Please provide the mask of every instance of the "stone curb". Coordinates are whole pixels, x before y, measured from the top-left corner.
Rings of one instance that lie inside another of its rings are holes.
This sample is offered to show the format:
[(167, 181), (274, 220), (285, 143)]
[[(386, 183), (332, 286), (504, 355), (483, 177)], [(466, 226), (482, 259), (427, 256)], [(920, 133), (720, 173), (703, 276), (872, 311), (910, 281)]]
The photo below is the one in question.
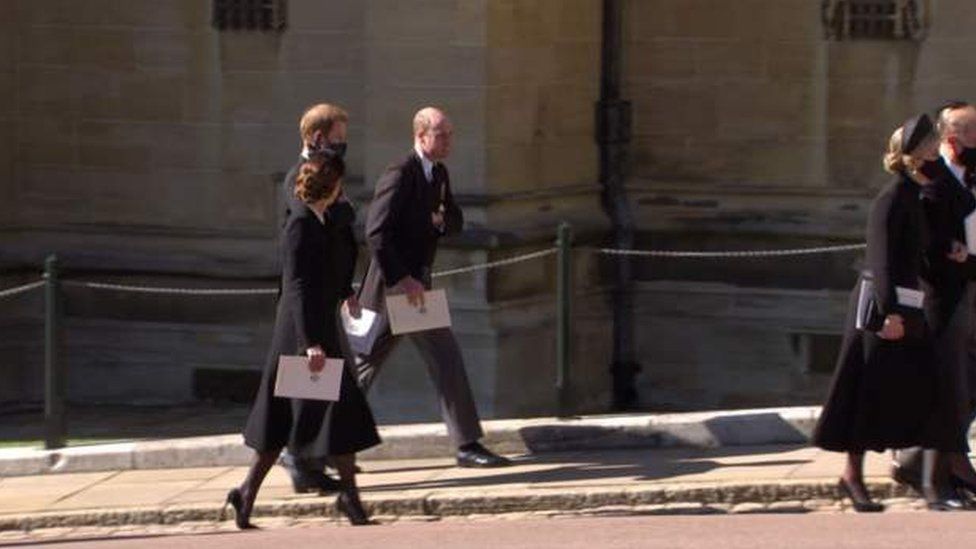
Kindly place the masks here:
[[(363, 500), (372, 515), (390, 518), (426, 517), (433, 520), (448, 517), (513, 513), (678, 514), (697, 514), (806, 512), (823, 508), (841, 508), (835, 482), (785, 482), (777, 483), (705, 484), (654, 485), (636, 488), (521, 489), (491, 494), (372, 495), (364, 492)], [(10, 515), (0, 515), (0, 531), (63, 527), (174, 524), (186, 522), (217, 522), (220, 518), (221, 507), (210, 503), (152, 508), (102, 509)], [(257, 505), (253, 517), (326, 517), (339, 520), (332, 496), (311, 500), (270, 502)], [(889, 481), (868, 482), (872, 496), (879, 500), (913, 497), (906, 489)]]
[[(498, 452), (508, 454), (524, 454), (562, 451), (676, 447), (719, 447), (726, 446), (807, 443), (819, 413), (819, 406), (669, 414), (642, 414), (569, 418), (539, 418), (484, 421), (485, 444)], [(240, 434), (83, 446), (56, 450), (22, 449), (0, 449), (0, 476), (15, 476), (119, 470), (248, 465), (251, 459), (251, 450), (244, 446)], [(362, 454), (366, 460), (428, 458), (451, 455), (452, 447), (445, 426), (441, 423), (384, 426), (380, 428), (383, 444)]]

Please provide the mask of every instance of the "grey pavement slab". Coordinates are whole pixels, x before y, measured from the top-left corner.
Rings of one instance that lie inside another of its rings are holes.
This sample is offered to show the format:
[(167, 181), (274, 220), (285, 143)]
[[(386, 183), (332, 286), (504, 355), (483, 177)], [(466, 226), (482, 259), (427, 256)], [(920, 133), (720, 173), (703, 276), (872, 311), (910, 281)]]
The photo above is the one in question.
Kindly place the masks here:
[[(564, 418), (537, 418), (484, 421), (485, 444), (499, 452), (513, 454), (542, 454), (555, 452), (644, 448), (753, 446), (767, 444), (801, 444), (806, 442), (820, 410), (816, 406), (684, 413), (611, 415)], [(242, 444), (241, 435), (234, 434), (135, 441), (72, 447), (48, 451), (36, 448), (0, 448), (0, 476), (27, 475), (107, 470), (150, 469), (247, 465), (253, 453)], [(383, 444), (362, 454), (366, 460), (449, 457), (453, 452), (445, 426), (441, 423), (380, 426)]]
[[(374, 514), (391, 517), (436, 517), (523, 512), (644, 512), (681, 514), (711, 512), (803, 512), (815, 508), (838, 508), (835, 483), (843, 465), (843, 456), (799, 445), (767, 445), (747, 447), (632, 449), (513, 455), (513, 467), (487, 470), (457, 468), (449, 458), (438, 458), (362, 461), (364, 472), (359, 478), (364, 500)], [(220, 466), (183, 469), (140, 470), (13, 477), (0, 479), (0, 531), (45, 526), (70, 527), (111, 524), (167, 524), (190, 521), (215, 523), (226, 491), (242, 482), (247, 467)], [(277, 517), (336, 517), (332, 496), (294, 495), (284, 469), (277, 467), (270, 472), (257, 501), (255, 516), (258, 521)], [(910, 507), (914, 499), (887, 479), (888, 458), (884, 454), (868, 454), (866, 470), (873, 492), (880, 497), (909, 498), (901, 505)]]

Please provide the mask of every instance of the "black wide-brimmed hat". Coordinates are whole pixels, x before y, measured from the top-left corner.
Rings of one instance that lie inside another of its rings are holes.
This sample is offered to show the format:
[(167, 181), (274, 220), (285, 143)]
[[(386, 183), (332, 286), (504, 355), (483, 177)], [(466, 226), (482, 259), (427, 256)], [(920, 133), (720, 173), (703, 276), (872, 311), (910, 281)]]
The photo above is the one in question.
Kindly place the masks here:
[(906, 121), (902, 127), (902, 139), (901, 150), (902, 154), (910, 154), (927, 138), (934, 133), (935, 128), (930, 117), (923, 113), (912, 118)]

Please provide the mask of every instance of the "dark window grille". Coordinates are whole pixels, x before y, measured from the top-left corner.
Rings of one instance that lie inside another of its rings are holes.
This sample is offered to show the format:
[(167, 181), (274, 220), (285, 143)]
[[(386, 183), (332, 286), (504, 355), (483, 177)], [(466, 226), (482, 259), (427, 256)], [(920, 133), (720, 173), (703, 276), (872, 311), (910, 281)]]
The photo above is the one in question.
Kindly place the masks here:
[(285, 30), (287, 19), (287, 0), (213, 0), (212, 25), (215, 29), (222, 30), (278, 31)]
[(927, 27), (927, 0), (822, 0), (822, 15), (826, 39), (838, 40), (920, 40), (924, 38)]

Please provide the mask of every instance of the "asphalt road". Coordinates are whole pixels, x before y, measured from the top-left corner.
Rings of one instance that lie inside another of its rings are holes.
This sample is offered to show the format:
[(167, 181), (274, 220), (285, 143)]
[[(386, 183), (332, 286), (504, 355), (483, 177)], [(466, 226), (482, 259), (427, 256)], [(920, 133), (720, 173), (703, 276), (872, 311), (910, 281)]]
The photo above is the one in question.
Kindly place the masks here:
[(354, 527), (327, 525), (310, 528), (283, 528), (259, 531), (152, 537), (106, 538), (69, 542), (43, 543), (44, 548), (81, 548), (96, 547), (110, 549), (200, 548), (215, 549), (245, 547), (254, 548), (265, 547), (294, 549), (332, 547), (344, 549), (414, 547), (516, 549), (529, 548), (592, 549), (598, 547), (629, 548), (665, 547), (672, 549), (731, 549), (764, 547), (797, 549), (816, 548), (867, 548), (976, 547), (976, 513), (950, 513), (912, 512), (871, 515), (839, 514), (708, 516), (679, 516), (469, 520), (451, 520), (427, 523), (398, 523), (369, 527)]

